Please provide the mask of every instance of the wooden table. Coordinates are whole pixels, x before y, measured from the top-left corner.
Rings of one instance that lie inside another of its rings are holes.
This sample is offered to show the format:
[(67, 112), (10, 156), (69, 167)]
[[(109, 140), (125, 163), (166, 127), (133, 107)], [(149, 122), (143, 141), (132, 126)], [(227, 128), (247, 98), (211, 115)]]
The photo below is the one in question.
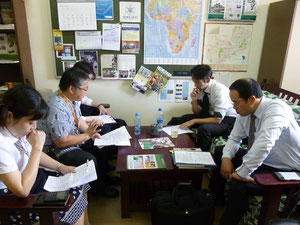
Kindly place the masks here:
[(263, 200), (261, 205), (261, 209), (260, 214), (258, 220), (258, 225), (265, 225), (267, 224), (269, 220), (274, 219), (278, 217), (278, 210), (281, 196), (284, 192), (284, 190), (287, 195), (287, 203), (290, 201), (297, 189), (298, 190), (300, 186), (300, 181), (280, 181), (272, 174), (258, 174), (256, 175), (255, 176), (255, 181), (260, 185), (262, 185), (264, 189)]
[[(132, 209), (130, 199), (130, 182), (136, 182), (150, 181), (161, 180), (190, 180), (197, 186), (201, 188), (202, 182), (202, 173), (206, 170), (196, 169), (178, 169), (175, 165), (174, 167), (172, 156), (169, 150), (174, 148), (148, 149), (150, 150), (141, 149), (138, 139), (147, 138), (155, 138), (150, 135), (150, 126), (143, 126), (141, 129), (141, 135), (135, 136), (133, 127), (127, 127), (127, 129), (130, 134), (132, 138), (130, 141), (132, 146), (119, 147), (117, 161), (117, 166), (116, 171), (120, 174), (121, 184), (121, 213), (122, 218), (126, 218), (130, 217), (130, 210)], [(129, 170), (127, 168), (127, 162), (126, 164), (127, 155), (134, 155), (136, 154), (162, 154), (164, 158), (166, 164), (166, 168), (162, 169)], [(188, 134), (182, 134), (177, 137), (179, 138), (172, 139), (169, 135), (162, 131), (161, 131), (159, 135), (155, 137), (169, 137), (175, 145), (175, 147), (182, 148), (195, 148), (195, 145)]]

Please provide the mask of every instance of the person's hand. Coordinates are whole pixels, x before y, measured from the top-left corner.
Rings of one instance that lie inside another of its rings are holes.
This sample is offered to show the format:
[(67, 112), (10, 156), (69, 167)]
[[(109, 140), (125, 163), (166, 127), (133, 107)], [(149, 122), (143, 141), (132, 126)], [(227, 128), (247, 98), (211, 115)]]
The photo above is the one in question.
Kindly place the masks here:
[(111, 117), (111, 115), (107, 109), (102, 105), (101, 105), (97, 108), (99, 108), (99, 115), (104, 115), (102, 114), (110, 115)]
[(86, 130), (85, 133), (90, 137), (91, 137), (95, 134), (99, 132), (101, 129), (97, 129), (99, 126), (99, 122), (96, 120), (92, 120), (89, 126)]
[(244, 178), (240, 176), (235, 172), (231, 174), (230, 179), (231, 180), (233, 178), (237, 180), (240, 180), (246, 182), (254, 183), (255, 185), (255, 180), (251, 177), (249, 175), (249, 178)]
[(71, 166), (67, 166), (63, 164), (62, 165), (58, 170), (58, 172), (59, 172), (64, 175), (68, 173), (76, 173), (75, 168), (77, 167)]
[(234, 167), (230, 158), (222, 158), (222, 160), (220, 172), (222, 176), (226, 179), (230, 179), (232, 174), (234, 173)]
[(193, 101), (197, 101), (199, 99), (200, 95), (200, 90), (199, 89), (195, 87), (191, 93), (190, 96), (192, 100)]
[(184, 123), (179, 126), (180, 129), (185, 129), (190, 127), (194, 125), (195, 123), (193, 119)]
[(28, 134), (27, 137), (27, 141), (31, 144), (32, 148), (32, 151), (36, 150), (41, 151), (42, 151), (45, 142), (46, 136), (46, 135), (44, 131), (34, 130)]
[(102, 136), (98, 133), (96, 133), (91, 137), (93, 141), (97, 138), (100, 139), (101, 137)]

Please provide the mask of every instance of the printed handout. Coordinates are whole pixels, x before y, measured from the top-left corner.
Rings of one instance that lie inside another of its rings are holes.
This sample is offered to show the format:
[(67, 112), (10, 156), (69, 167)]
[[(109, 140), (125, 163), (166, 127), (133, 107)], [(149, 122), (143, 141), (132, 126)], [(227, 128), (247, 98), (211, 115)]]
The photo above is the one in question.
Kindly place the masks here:
[(131, 137), (126, 128), (124, 127), (126, 126), (123, 126), (121, 127), (103, 135), (102, 135), (100, 139), (95, 139), (94, 144), (96, 146), (107, 146), (111, 145), (120, 146), (130, 146), (130, 141)]
[(88, 161), (88, 162), (79, 166), (75, 168), (76, 173), (69, 173), (65, 175), (57, 177), (53, 176), (49, 176), (45, 184), (44, 189), (51, 192), (62, 191), (64, 191), (70, 188), (78, 186), (84, 184), (88, 183), (97, 179), (97, 175), (96, 173), (94, 161)]
[(105, 124), (109, 124), (116, 123), (116, 122), (112, 116), (108, 115), (99, 115), (97, 116), (85, 116), (85, 118), (99, 119), (100, 120)]
[(103, 43), (102, 49), (105, 50), (121, 51), (120, 50), (120, 38), (121, 32), (120, 34), (121, 29), (121, 25), (119, 24), (113, 24), (103, 23), (102, 25), (103, 41), (102, 39)]
[(171, 133), (172, 127), (177, 127), (178, 129), (178, 135), (181, 134), (189, 133), (193, 133), (193, 131), (188, 128), (184, 129), (180, 129), (179, 126), (181, 125), (177, 125), (173, 126), (163, 127), (163, 131), (167, 133), (167, 134), (171, 136)]

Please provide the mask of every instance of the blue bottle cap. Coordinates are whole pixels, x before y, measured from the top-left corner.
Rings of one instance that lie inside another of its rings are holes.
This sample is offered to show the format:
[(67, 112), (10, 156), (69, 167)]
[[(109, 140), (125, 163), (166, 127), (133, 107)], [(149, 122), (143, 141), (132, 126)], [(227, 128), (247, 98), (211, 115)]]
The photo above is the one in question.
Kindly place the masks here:
[(158, 111), (162, 111), (161, 107), (160, 109), (159, 107)]
[(139, 112), (135, 112), (137, 113), (134, 115), (139, 116)]

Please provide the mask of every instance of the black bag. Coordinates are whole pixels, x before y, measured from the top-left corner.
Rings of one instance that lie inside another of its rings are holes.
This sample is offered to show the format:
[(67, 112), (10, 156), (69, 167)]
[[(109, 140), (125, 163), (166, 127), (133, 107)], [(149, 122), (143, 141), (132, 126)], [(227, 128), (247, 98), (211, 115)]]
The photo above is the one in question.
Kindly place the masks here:
[(179, 183), (174, 187), (173, 191), (160, 191), (156, 192), (153, 198), (151, 203), (152, 209), (152, 225), (213, 225), (214, 217), (214, 202), (212, 197), (208, 190), (200, 190), (194, 189), (190, 183)]

